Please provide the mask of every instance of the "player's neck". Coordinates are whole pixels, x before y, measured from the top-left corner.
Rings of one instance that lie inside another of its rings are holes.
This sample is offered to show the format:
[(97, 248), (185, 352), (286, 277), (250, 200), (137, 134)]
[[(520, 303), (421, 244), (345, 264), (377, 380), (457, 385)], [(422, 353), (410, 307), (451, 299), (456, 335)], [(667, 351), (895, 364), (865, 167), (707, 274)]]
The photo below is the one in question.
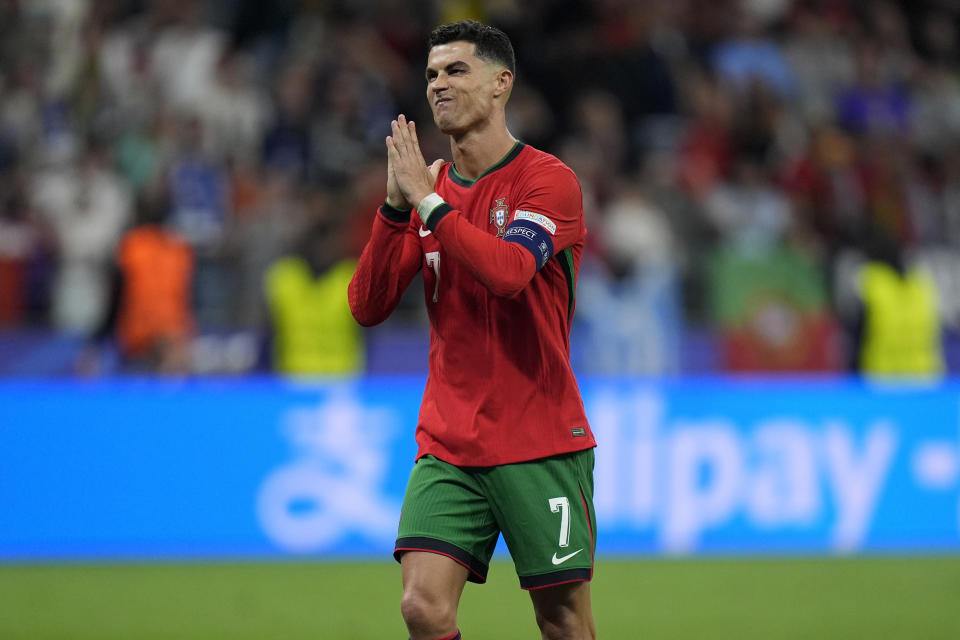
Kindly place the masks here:
[(473, 130), (460, 136), (451, 136), (451, 144), (453, 160), (457, 171), (460, 175), (469, 180), (475, 180), (487, 170), (505, 157), (517, 142), (504, 125), (480, 130)]

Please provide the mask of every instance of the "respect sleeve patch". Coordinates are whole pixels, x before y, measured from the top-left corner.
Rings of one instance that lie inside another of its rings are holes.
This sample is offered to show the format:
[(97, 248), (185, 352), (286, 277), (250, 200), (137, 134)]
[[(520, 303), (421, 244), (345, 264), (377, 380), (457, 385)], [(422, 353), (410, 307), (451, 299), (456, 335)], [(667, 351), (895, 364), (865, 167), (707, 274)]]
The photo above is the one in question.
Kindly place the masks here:
[(504, 235), (504, 241), (521, 244), (533, 255), (537, 262), (537, 270), (539, 271), (553, 255), (554, 248), (552, 239), (544, 227), (528, 220), (515, 219), (508, 227)]

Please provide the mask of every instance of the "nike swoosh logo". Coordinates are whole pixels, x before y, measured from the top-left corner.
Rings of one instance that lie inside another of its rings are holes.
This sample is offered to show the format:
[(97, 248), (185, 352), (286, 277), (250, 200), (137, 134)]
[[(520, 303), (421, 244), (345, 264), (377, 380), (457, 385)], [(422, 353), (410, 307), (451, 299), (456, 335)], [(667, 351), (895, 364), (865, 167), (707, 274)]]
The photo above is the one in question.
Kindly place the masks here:
[(421, 226), (418, 231), (420, 237), (426, 237), (426, 236), (431, 234), (433, 232), (432, 231), (425, 229), (421, 224)]
[(558, 558), (555, 552), (553, 555), (552, 560), (552, 565), (559, 565), (563, 563), (571, 558), (575, 556), (583, 550), (583, 547), (567, 555)]

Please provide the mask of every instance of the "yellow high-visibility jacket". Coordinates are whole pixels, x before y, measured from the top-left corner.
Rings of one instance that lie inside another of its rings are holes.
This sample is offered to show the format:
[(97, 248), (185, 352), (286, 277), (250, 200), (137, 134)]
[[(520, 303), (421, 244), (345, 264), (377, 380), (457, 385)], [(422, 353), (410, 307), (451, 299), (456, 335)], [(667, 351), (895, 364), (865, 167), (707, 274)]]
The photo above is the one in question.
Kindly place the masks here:
[(346, 375), (360, 372), (364, 369), (365, 353), (361, 329), (352, 316), (347, 299), (347, 286), (356, 268), (356, 260), (342, 260), (317, 277), (303, 258), (292, 256), (279, 259), (269, 268), (265, 276), (265, 288), (274, 331), (273, 349), (274, 369), (281, 373), (295, 375)]
[(928, 272), (915, 268), (901, 274), (891, 266), (880, 262), (867, 262), (860, 273), (860, 286), (864, 309), (864, 325), (859, 357), (861, 373), (872, 376), (909, 376), (932, 377), (942, 374), (944, 369), (940, 330), (938, 295), (935, 283)]

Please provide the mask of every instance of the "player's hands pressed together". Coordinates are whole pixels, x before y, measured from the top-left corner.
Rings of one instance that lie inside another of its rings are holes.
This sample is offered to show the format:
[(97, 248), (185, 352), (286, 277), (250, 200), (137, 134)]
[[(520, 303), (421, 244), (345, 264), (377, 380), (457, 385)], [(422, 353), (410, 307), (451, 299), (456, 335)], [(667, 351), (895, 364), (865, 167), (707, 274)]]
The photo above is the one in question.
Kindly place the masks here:
[(435, 160), (428, 168), (420, 150), (414, 123), (406, 121), (405, 115), (401, 114), (391, 123), (392, 135), (386, 138), (388, 162), (387, 203), (399, 209), (408, 209), (417, 206), (423, 198), (433, 192), (437, 177), (443, 163), (442, 159)]

